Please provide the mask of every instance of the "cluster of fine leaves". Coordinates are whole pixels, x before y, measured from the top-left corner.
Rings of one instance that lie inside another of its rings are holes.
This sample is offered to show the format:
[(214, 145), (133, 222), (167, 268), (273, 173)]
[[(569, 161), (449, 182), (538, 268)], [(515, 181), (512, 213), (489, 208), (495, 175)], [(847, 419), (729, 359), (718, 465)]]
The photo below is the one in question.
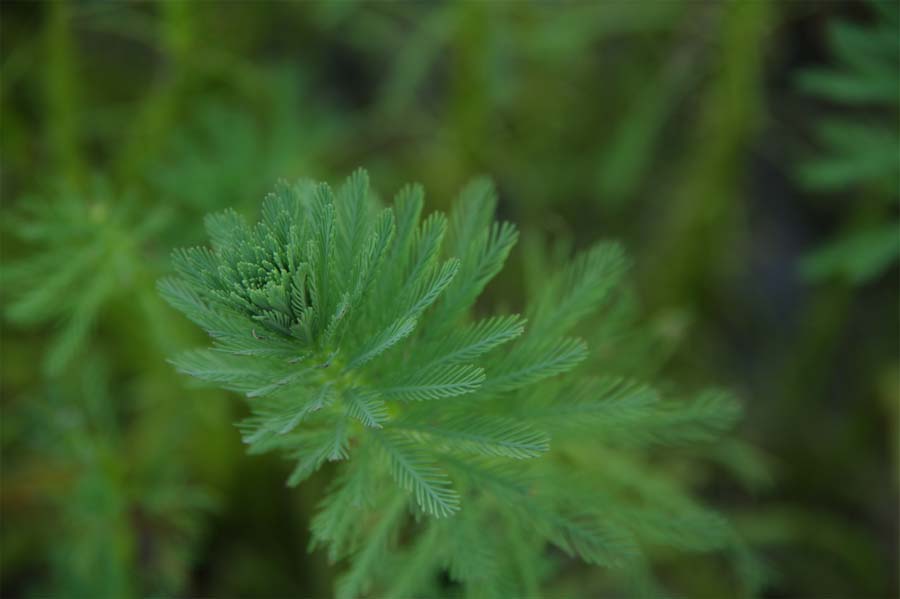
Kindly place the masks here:
[(471, 595), (531, 596), (553, 569), (548, 545), (653, 587), (642, 546), (658, 544), (693, 550), (741, 547), (724, 519), (702, 507), (636, 457), (647, 447), (710, 442), (729, 429), (739, 412), (732, 397), (712, 391), (685, 402), (665, 400), (646, 383), (574, 369), (589, 357), (588, 346), (575, 330), (613, 298), (628, 263), (619, 245), (601, 242), (580, 254), (565, 268), (547, 279), (524, 313), (475, 318), (473, 305), (485, 286), (500, 271), (518, 236), (514, 225), (494, 221), (495, 195), (491, 183), (478, 179), (464, 188), (449, 215), (424, 213), (423, 189), (414, 185), (402, 188), (387, 208), (370, 192), (366, 172), (357, 171), (335, 190), (323, 183), (282, 184), (264, 200), (261, 220), (253, 226), (231, 210), (206, 218), (212, 245), (175, 251), (175, 275), (158, 283), (163, 297), (211, 335), (212, 347), (187, 351), (171, 359), (181, 372), (246, 395), (252, 414), (238, 425), (250, 452), (280, 451), (294, 463), (288, 484), (298, 484), (329, 462), (341, 462), (312, 525), (313, 547), (325, 546), (332, 561), (348, 558), (348, 567), (335, 586), (338, 597), (367, 595), (402, 597), (438, 592), (441, 571)]

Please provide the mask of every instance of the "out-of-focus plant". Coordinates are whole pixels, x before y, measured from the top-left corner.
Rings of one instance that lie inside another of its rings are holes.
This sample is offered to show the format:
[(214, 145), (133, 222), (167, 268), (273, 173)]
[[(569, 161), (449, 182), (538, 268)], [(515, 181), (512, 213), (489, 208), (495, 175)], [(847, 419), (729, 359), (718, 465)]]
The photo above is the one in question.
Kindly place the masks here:
[(26, 258), (6, 264), (0, 273), (12, 300), (6, 311), (7, 318), (21, 325), (39, 325), (59, 329), (45, 354), (44, 364), (49, 374), (59, 374), (78, 352), (82, 350), (93, 328), (101, 324), (104, 311), (115, 300), (126, 300), (135, 307), (146, 306), (147, 276), (153, 274), (144, 267), (143, 245), (164, 227), (171, 214), (166, 204), (154, 206), (147, 211), (138, 204), (133, 196), (113, 194), (105, 180), (97, 179), (90, 194), (81, 194), (65, 189), (58, 190), (52, 199), (28, 198), (19, 214), (9, 217), (4, 224), (8, 232), (33, 248), (33, 253)]
[(214, 507), (213, 497), (189, 479), (188, 462), (171, 459), (171, 451), (188, 451), (189, 445), (185, 429), (161, 418), (154, 399), (141, 396), (147, 391), (131, 387), (129, 396), (112, 398), (111, 373), (103, 358), (95, 354), (80, 359), (81, 371), (48, 382), (42, 392), (19, 399), (23, 404), (14, 423), (5, 425), (6, 436), (17, 440), (15, 452), (24, 452), (25, 460), (18, 461), (4, 484), (4, 495), (30, 503), (41, 516), (35, 518), (27, 540), (15, 537), (14, 531), (5, 531), (3, 544), (35, 543), (38, 538), (53, 546), (44, 565), (51, 572), (41, 584), (39, 592), (46, 595), (109, 598), (175, 593), (183, 589), (191, 567), (194, 549), (202, 531), (203, 515)]
[(808, 159), (798, 172), (801, 184), (814, 192), (829, 193), (845, 191), (855, 192), (859, 222), (852, 223), (852, 229), (808, 256), (801, 265), (804, 273), (814, 281), (838, 276), (854, 284), (864, 283), (878, 276), (900, 256), (900, 222), (897, 218), (897, 210), (900, 205), (900, 34), (900, 4), (892, 1), (872, 0), (866, 4), (872, 9), (874, 23), (856, 24), (841, 20), (831, 23), (827, 33), (833, 64), (803, 71), (796, 79), (800, 89), (843, 110), (821, 119), (815, 128), (820, 154)]

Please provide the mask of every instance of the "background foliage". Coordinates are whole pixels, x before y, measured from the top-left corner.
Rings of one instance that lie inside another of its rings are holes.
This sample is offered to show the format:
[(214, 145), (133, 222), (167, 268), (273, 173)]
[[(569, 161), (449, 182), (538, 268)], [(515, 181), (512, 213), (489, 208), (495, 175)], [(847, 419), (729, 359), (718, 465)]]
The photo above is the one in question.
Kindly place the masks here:
[[(271, 456), (246, 456), (234, 423), (247, 415), (231, 394), (192, 388), (162, 358), (203, 338), (155, 294), (155, 281), (169, 270), (169, 248), (203, 242), (202, 214), (231, 206), (254, 219), (274, 179), (307, 176), (336, 181), (361, 164), (387, 194), (412, 178), (425, 184), (429, 207), (445, 209), (466, 180), (482, 172), (496, 179), (500, 214), (523, 231), (508, 269), (486, 289), (486, 305), (518, 309), (550, 265), (604, 237), (621, 239), (633, 257), (641, 335), (623, 338), (606, 354), (606, 368), (626, 372), (636, 364), (680, 389), (718, 384), (738, 391), (747, 412), (742, 433), (761, 453), (737, 444), (713, 456), (712, 467), (666, 466), (731, 518), (770, 567), (765, 596), (893, 596), (897, 594), (898, 368), (898, 8), (894, 2), (412, 3), (108, 3), (57, 1), (3, 4), (0, 22), (2, 199), (2, 465), (0, 563), (3, 596), (254, 595), (323, 595), (334, 576), (322, 553), (306, 554), (310, 513), (331, 475), (327, 468), (296, 490), (283, 486), (291, 466)], [(723, 596), (728, 583), (694, 566), (704, 557), (659, 556), (663, 580), (686, 596)], [(601, 588), (597, 571), (572, 563), (563, 568), (555, 592), (586, 596)]]

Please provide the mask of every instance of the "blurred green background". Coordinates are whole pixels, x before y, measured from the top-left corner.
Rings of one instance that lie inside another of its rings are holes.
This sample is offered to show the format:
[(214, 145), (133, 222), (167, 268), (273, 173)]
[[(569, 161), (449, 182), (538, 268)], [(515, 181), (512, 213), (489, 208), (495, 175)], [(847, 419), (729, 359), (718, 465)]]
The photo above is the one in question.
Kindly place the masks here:
[[(335, 182), (358, 166), (368, 167), (375, 187), (388, 197), (408, 180), (424, 183), (430, 208), (445, 209), (468, 178), (487, 173), (499, 185), (501, 217), (519, 224), (524, 236), (506, 272), (486, 290), (492, 304), (521, 306), (522, 274), (541, 247), (581, 247), (600, 238), (620, 238), (631, 251), (644, 325), (666, 342), (663, 382), (731, 387), (744, 399), (747, 415), (739, 434), (758, 448), (761, 456), (719, 455), (727, 467), (698, 475), (698, 492), (731, 517), (771, 570), (764, 597), (895, 597), (898, 593), (898, 401), (900, 386), (897, 255), (900, 247), (900, 9), (896, 2), (659, 1), (398, 3), (129, 2), (3, 2), (0, 23), (0, 176), (2, 180), (2, 341), (0, 361), (2, 475), (0, 553), (0, 595), (5, 597), (252, 596), (326, 596), (333, 572), (320, 554), (306, 555), (308, 519), (328, 472), (296, 490), (283, 486), (288, 465), (276, 457), (246, 457), (233, 424), (245, 409), (235, 396), (194, 387), (164, 362), (167, 353), (202, 341), (202, 334), (161, 302), (153, 288), (175, 246), (204, 243), (202, 214), (230, 206), (252, 216), (277, 179), (305, 176)], [(725, 596), (715, 581), (696, 580), (687, 561), (664, 576), (687, 597)], [(590, 598), (593, 572), (575, 567), (565, 588)]]

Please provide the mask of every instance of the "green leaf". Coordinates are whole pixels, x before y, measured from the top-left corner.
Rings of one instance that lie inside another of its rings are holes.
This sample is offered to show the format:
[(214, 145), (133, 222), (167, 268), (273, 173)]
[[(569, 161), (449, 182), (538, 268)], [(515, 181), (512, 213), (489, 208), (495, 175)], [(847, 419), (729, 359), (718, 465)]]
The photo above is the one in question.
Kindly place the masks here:
[(240, 422), (238, 427), (242, 434), (243, 441), (250, 446), (248, 452), (257, 454), (277, 448), (289, 448), (296, 443), (296, 436), (287, 437), (299, 424), (331, 403), (333, 396), (332, 384), (325, 384), (316, 389), (292, 389), (290, 393), (268, 397), (264, 400), (257, 400), (251, 403), (253, 415)]
[(451, 214), (444, 254), (460, 259), (460, 271), (430, 318), (430, 322), (446, 328), (469, 308), (490, 280), (499, 272), (518, 237), (515, 227), (508, 223), (491, 223), (496, 203), (496, 196), (492, 183), (486, 179), (476, 179), (464, 188)]
[(369, 215), (371, 204), (368, 197), (369, 191), (369, 181), (367, 173), (361, 169), (356, 169), (338, 189), (335, 205), (336, 211), (337, 243), (336, 255), (337, 265), (344, 280), (343, 289), (348, 290), (355, 284), (354, 277), (354, 264), (365, 240), (370, 220)]
[(238, 356), (212, 350), (189, 350), (181, 353), (169, 360), (180, 372), (208, 382), (216, 383), (224, 388), (237, 391), (247, 392), (271, 384), (274, 377), (284, 377), (295, 373), (285, 364), (279, 364), (273, 374), (272, 370), (277, 363), (247, 356)]
[(387, 399), (410, 401), (434, 400), (466, 394), (475, 391), (484, 380), (485, 376), (483, 369), (469, 364), (459, 365), (439, 365), (401, 380), (389, 382), (384, 386), (379, 388), (380, 393)]
[(422, 349), (421, 353), (413, 357), (417, 368), (425, 368), (445, 364), (457, 364), (473, 361), (497, 347), (521, 335), (525, 327), (525, 321), (517, 315), (486, 318), (461, 330), (456, 330), (441, 338), (432, 341)]
[(406, 499), (402, 495), (392, 499), (390, 503), (382, 509), (377, 523), (367, 535), (362, 547), (354, 556), (349, 570), (339, 578), (336, 584), (336, 598), (341, 599), (352, 599), (367, 591), (371, 580), (377, 575), (382, 564), (382, 559), (392, 541), (396, 536), (406, 512)]
[(317, 471), (327, 461), (335, 461), (344, 460), (349, 457), (349, 440), (346, 420), (341, 418), (333, 428), (321, 432), (315, 437), (309, 440), (305, 447), (299, 443), (290, 454), (298, 460), (287, 481), (287, 486), (294, 487)]
[(386, 299), (398, 292), (404, 275), (408, 272), (408, 268), (412, 255), (412, 245), (417, 233), (419, 220), (423, 207), (424, 189), (418, 185), (406, 185), (397, 194), (394, 200), (394, 209), (396, 216), (396, 232), (392, 243), (388, 251), (384, 275), (379, 282), (379, 298)]
[(526, 459), (538, 457), (549, 450), (549, 436), (525, 423), (503, 418), (488, 416), (464, 416), (441, 421), (431, 422), (426, 419), (411, 419), (394, 424), (391, 430), (402, 431), (424, 445), (433, 447), (435, 443), (444, 451), (469, 453), (480, 455)]
[(402, 558), (402, 566), (399, 570), (399, 575), (393, 577), (382, 596), (388, 598), (405, 599), (416, 596), (421, 596), (423, 589), (428, 587), (433, 577), (433, 573), (439, 561), (442, 550), (442, 540), (439, 529), (435, 527), (429, 527), (418, 535), (411, 548)]
[(452, 487), (449, 477), (432, 462), (426, 458), (422, 449), (409, 441), (387, 433), (382, 433), (377, 436), (379, 444), (387, 458), (391, 475), (400, 486), (413, 494), (419, 507), (426, 513), (439, 518), (447, 517), (459, 509), (460, 498)]
[(557, 340), (527, 340), (515, 347), (495, 365), (488, 368), (486, 381), (481, 389), (486, 392), (506, 392), (533, 384), (543, 379), (569, 371), (587, 357), (587, 345), (579, 338), (565, 338)]
[(529, 317), (529, 335), (540, 336), (546, 334), (563, 335), (582, 319), (594, 311), (613, 289), (618, 287), (627, 266), (627, 262), (621, 246), (615, 243), (601, 243), (576, 257), (572, 263), (550, 281), (544, 293)]
[(366, 341), (348, 362), (346, 370), (358, 369), (393, 346), (406, 337), (413, 331), (416, 325), (416, 319), (407, 317), (396, 320), (389, 326)]
[(344, 394), (344, 398), (346, 403), (348, 415), (358, 420), (368, 427), (373, 428), (381, 428), (383, 423), (388, 420), (388, 414), (386, 406), (376, 391), (358, 388), (348, 390)]
[(459, 261), (450, 258), (437, 268), (432, 270), (430, 276), (424, 277), (412, 292), (406, 313), (409, 316), (417, 316), (431, 305), (450, 283), (458, 271), (459, 267)]
[(837, 240), (805, 257), (800, 266), (802, 274), (811, 281), (820, 281), (829, 277), (843, 277), (855, 284), (861, 284), (869, 281), (884, 272), (886, 268), (900, 257), (900, 224), (892, 222), (885, 225), (866, 229)]
[(461, 263), (459, 275), (447, 291), (444, 297), (432, 316), (430, 321), (446, 326), (453, 322), (471, 306), (487, 284), (502, 268), (505, 261), (518, 238), (518, 232), (511, 223), (493, 223), (485, 228), (484, 233), (471, 243), (460, 256)]

